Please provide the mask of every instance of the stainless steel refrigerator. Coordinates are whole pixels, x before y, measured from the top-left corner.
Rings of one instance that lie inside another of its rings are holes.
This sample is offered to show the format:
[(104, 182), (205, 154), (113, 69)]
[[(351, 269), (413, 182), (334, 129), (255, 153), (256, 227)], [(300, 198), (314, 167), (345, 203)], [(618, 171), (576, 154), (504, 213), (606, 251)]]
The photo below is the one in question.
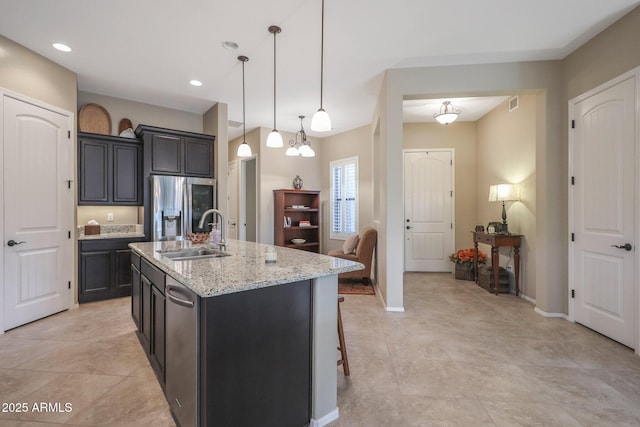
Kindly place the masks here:
[(216, 207), (216, 179), (160, 175), (151, 175), (151, 181), (153, 208), (152, 227), (153, 241), (168, 240), (183, 240), (188, 233), (208, 232), (210, 228), (206, 224), (202, 230), (198, 226), (203, 213), (207, 210)]

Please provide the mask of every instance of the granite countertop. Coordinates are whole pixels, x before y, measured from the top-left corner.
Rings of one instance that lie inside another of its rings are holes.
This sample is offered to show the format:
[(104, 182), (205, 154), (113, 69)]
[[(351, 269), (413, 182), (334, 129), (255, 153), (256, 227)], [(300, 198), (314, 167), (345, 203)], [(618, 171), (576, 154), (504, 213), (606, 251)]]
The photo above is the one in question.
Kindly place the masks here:
[(84, 226), (77, 226), (77, 232), (78, 240), (93, 240), (106, 239), (129, 238), (144, 238), (143, 226), (139, 224), (109, 224), (107, 225), (100, 225), (100, 234), (86, 235), (84, 233)]
[[(131, 243), (129, 246), (148, 261), (186, 286), (202, 297), (209, 297), (321, 277), (364, 269), (363, 265), (359, 263), (315, 253), (276, 246), (236, 240), (228, 240), (227, 251), (231, 256), (196, 260), (174, 261), (157, 252), (163, 250), (206, 246), (204, 245), (193, 245), (188, 241), (176, 241)], [(277, 263), (265, 263), (265, 251), (266, 247), (273, 247), (277, 253)]]

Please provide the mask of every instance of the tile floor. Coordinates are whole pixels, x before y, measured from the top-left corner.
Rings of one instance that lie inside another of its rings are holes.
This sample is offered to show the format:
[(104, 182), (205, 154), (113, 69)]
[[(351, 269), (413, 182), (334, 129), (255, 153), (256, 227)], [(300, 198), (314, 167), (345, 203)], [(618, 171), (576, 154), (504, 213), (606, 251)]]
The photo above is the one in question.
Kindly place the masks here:
[[(587, 329), (560, 319), (546, 319), (535, 313), (532, 305), (522, 299), (507, 295), (495, 296), (469, 282), (453, 280), (451, 274), (410, 274), (405, 279), (405, 313), (386, 313), (377, 296), (347, 295), (342, 307), (351, 371), (351, 377), (344, 377), (338, 367), (338, 399), (341, 417), (330, 427), (357, 426), (640, 426), (640, 358), (630, 350)], [(0, 402), (28, 402), (30, 410), (34, 402), (72, 403), (72, 411), (15, 413), (0, 412), (0, 427), (101, 426), (173, 426), (167, 403), (136, 338), (129, 314), (129, 300), (125, 298), (89, 304), (16, 329), (0, 336)]]

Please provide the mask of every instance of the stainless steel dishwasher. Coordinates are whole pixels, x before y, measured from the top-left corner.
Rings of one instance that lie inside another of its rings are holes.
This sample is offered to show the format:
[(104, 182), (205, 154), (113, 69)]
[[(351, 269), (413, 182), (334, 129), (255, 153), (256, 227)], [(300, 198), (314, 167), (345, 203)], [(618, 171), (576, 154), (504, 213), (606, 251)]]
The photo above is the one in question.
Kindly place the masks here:
[(199, 352), (198, 329), (199, 300), (195, 293), (167, 275), (165, 292), (166, 296), (166, 370), (165, 385), (167, 399), (173, 412), (181, 427), (196, 427), (198, 423), (198, 356)]

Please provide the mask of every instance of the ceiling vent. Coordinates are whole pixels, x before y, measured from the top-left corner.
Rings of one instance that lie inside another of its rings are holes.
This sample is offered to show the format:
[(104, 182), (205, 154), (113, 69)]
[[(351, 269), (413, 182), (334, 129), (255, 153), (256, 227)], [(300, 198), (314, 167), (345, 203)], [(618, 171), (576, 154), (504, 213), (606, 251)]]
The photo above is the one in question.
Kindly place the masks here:
[(519, 98), (518, 96), (514, 96), (510, 98), (508, 102), (509, 106), (509, 112), (510, 112), (518, 108), (519, 104)]

